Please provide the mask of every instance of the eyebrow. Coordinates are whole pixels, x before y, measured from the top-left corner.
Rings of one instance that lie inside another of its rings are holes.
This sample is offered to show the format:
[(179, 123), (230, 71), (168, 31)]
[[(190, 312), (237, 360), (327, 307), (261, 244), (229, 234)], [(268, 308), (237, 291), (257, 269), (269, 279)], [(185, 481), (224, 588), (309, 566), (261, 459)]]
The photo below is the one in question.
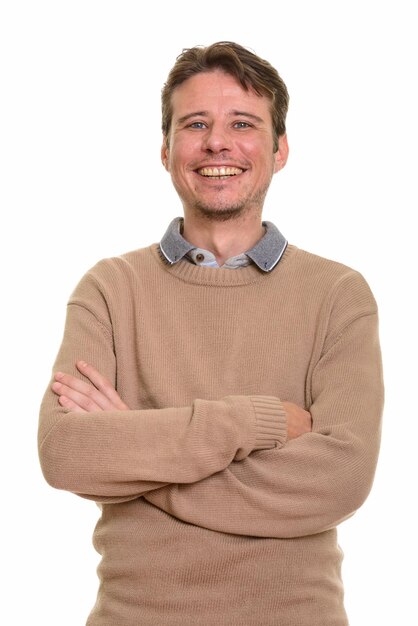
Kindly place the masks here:
[[(196, 117), (209, 117), (209, 111), (197, 111), (185, 115), (179, 118), (176, 123), (179, 125), (181, 125), (191, 118)], [(254, 114), (244, 111), (233, 110), (229, 114), (229, 116), (241, 116), (249, 118), (259, 123), (264, 123), (265, 121), (260, 117)]]
[(177, 120), (177, 124), (182, 124), (188, 120), (189, 119), (195, 117), (204, 117), (208, 116), (208, 112), (206, 111), (197, 111), (185, 115), (181, 117)]
[(230, 115), (235, 116), (240, 116), (247, 117), (256, 121), (260, 123), (264, 123), (265, 121), (264, 119), (254, 114), (245, 111), (241, 111), (235, 110), (230, 113)]

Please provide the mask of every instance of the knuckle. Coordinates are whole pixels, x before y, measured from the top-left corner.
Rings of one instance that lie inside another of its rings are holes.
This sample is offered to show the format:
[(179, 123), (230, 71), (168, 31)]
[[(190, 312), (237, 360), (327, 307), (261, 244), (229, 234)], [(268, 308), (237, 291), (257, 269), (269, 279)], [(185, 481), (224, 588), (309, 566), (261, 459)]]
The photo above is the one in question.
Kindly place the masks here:
[(85, 408), (90, 411), (93, 411), (95, 407), (95, 404), (91, 397), (87, 397), (86, 401), (85, 402)]
[(92, 398), (93, 397), (96, 390), (95, 389), (95, 388), (90, 385), (86, 388), (86, 395), (88, 398)]
[(113, 387), (109, 381), (105, 379), (102, 384), (102, 390), (108, 397), (114, 391)]

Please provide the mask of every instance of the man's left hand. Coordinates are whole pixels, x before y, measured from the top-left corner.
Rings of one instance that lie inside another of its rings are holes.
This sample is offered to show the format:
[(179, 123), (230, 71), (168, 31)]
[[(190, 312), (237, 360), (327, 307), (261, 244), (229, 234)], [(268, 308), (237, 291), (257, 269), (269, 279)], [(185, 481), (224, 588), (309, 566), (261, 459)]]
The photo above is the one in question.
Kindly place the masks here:
[(76, 364), (77, 368), (91, 383), (86, 382), (72, 375), (61, 372), (55, 373), (54, 377), (55, 381), (52, 385), (52, 389), (59, 397), (59, 403), (64, 407), (76, 412), (92, 412), (114, 410), (129, 410), (129, 408), (122, 400), (110, 381), (106, 378), (95, 368), (84, 361), (78, 361)]

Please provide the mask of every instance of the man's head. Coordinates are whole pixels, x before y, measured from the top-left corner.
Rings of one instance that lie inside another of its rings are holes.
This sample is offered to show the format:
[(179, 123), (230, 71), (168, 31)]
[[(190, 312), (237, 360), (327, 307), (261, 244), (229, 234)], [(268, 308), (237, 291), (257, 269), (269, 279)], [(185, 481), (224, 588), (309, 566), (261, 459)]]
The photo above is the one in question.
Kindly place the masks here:
[(195, 47), (183, 50), (177, 59), (162, 90), (162, 129), (164, 137), (168, 139), (171, 127), (172, 117), (172, 95), (174, 90), (186, 80), (199, 73), (208, 72), (219, 69), (234, 77), (245, 91), (251, 89), (260, 96), (266, 96), (271, 102), (271, 109), (275, 152), (278, 146), (278, 137), (286, 134), (286, 117), (288, 108), (289, 96), (286, 86), (276, 70), (272, 65), (244, 47), (233, 42), (224, 41), (215, 43), (207, 47)]
[(283, 168), (287, 159), (288, 151), (285, 123), (288, 101), (287, 89), (272, 66), (237, 44), (222, 42), (205, 48), (193, 48), (183, 52), (170, 73), (162, 94), (163, 108), (163, 143), (161, 153), (162, 162), (171, 176), (173, 184), (183, 203), (185, 218), (200, 215), (211, 220), (222, 221), (250, 215), (256, 219), (260, 219), (265, 197), (274, 173)]

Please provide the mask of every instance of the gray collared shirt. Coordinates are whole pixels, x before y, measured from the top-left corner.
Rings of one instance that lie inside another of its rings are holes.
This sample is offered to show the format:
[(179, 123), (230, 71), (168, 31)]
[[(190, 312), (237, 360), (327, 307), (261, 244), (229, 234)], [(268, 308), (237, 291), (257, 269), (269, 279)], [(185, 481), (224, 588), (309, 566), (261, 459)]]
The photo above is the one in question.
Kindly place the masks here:
[[(266, 230), (264, 236), (249, 250), (239, 255), (229, 258), (221, 268), (236, 269), (254, 263), (264, 272), (270, 272), (280, 260), (287, 246), (287, 241), (273, 223), (265, 221), (263, 225)], [(174, 264), (183, 259), (198, 265), (213, 267), (218, 267), (215, 256), (212, 252), (198, 248), (184, 239), (181, 233), (183, 218), (178, 217), (171, 222), (160, 243), (161, 253), (170, 264)]]

